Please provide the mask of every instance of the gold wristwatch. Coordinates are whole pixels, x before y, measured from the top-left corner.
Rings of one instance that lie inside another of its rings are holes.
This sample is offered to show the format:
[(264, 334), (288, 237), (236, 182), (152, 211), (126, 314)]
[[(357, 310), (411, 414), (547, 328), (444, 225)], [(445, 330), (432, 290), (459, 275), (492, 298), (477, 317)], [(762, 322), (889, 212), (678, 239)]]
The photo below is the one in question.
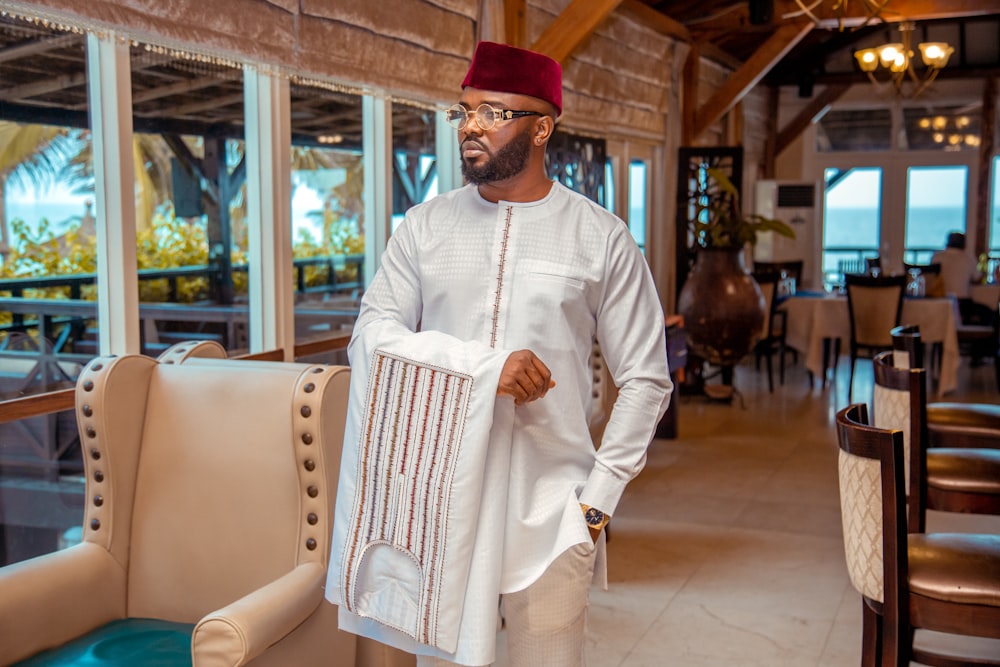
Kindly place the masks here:
[(580, 506), (584, 514), (585, 521), (590, 528), (594, 530), (599, 531), (607, 525), (611, 517), (598, 509), (581, 503)]

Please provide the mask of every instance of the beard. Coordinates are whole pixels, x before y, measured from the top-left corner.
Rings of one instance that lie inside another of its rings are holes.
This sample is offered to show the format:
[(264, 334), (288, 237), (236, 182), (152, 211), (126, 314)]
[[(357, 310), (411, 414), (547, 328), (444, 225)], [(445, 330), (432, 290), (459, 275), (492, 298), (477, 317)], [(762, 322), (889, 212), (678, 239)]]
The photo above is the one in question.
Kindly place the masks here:
[(531, 130), (529, 129), (514, 137), (506, 144), (497, 149), (495, 153), (487, 151), (488, 158), (485, 163), (476, 166), (461, 158), (461, 171), (467, 181), (476, 185), (488, 184), (509, 179), (521, 173), (526, 168), (531, 148)]

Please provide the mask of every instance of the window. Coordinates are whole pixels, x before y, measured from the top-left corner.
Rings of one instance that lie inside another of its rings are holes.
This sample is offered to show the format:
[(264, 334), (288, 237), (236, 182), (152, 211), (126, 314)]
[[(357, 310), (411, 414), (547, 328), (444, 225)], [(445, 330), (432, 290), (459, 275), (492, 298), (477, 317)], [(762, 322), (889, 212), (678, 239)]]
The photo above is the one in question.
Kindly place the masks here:
[(292, 244), (297, 292), (295, 322), (297, 341), (323, 336), (353, 322), (354, 294), (362, 287), (365, 246), (363, 189), (364, 181), (362, 131), (362, 99), (360, 95), (346, 92), (319, 82), (293, 78), (290, 88), (291, 102), (292, 164), (291, 180)]
[(393, 162), (392, 191), (393, 205), (391, 230), (393, 231), (403, 219), (407, 210), (416, 204), (424, 202), (436, 195), (438, 191), (436, 154), (435, 147), (435, 112), (431, 109), (394, 102), (392, 106), (393, 150)]
[(929, 167), (910, 167), (907, 172), (906, 226), (905, 230), (904, 261), (911, 263), (929, 263), (933, 252), (944, 247), (948, 233), (954, 231), (964, 232), (966, 227), (966, 214), (968, 169), (964, 166), (933, 166)]
[(646, 243), (648, 212), (648, 167), (645, 161), (634, 158), (629, 164), (629, 209), (628, 224), (632, 235), (641, 250), (645, 253)]
[(873, 167), (869, 168), (854, 168), (843, 170), (828, 167), (825, 172), (823, 247), (822, 268), (825, 283), (837, 282), (843, 273), (863, 269), (865, 257), (878, 256), (881, 209), (881, 191), (882, 169)]
[(611, 213), (616, 213), (616, 196), (614, 176), (614, 157), (608, 156), (605, 162), (605, 189), (606, 195), (605, 202), (605, 206)]
[(961, 108), (920, 108), (903, 108), (903, 125), (905, 140), (905, 147), (912, 150), (943, 150), (950, 151), (978, 149), (980, 142), (980, 115), (978, 111), (971, 113)]
[(1000, 256), (1000, 156), (995, 156), (993, 160), (992, 170), (993, 180), (989, 224), (989, 246), (991, 256), (995, 257)]
[[(86, 35), (53, 30), (40, 23), (21, 21), (5, 14), (0, 19), (0, 42), (9, 56), (0, 61), (0, 79), (5, 89), (4, 119), (0, 123), (0, 297), (5, 302), (0, 309), (0, 400), (72, 387), (85, 363), (97, 353), (96, 216), (93, 176), (93, 146), (88, 121)], [(83, 515), (83, 466), (73, 410), (0, 424), (0, 566), (70, 546), (80, 540)], [(29, 299), (52, 300), (45, 314), (21, 310)]]
[(831, 110), (822, 117), (817, 126), (817, 152), (852, 151), (881, 151), (891, 149), (892, 119), (888, 109), (868, 109), (866, 110)]
[(150, 277), (138, 281), (143, 352), (155, 356), (177, 341), (200, 339), (215, 340), (231, 351), (248, 348), (246, 324), (219, 310), (206, 310), (202, 322), (176, 321), (160, 305), (166, 303), (229, 305), (246, 301), (248, 284), (244, 144), (244, 98), (242, 68), (237, 64), (206, 59), (164, 58), (157, 47), (134, 43), (130, 49), (130, 74), (134, 117), (133, 154), (136, 160), (136, 232), (138, 268)]

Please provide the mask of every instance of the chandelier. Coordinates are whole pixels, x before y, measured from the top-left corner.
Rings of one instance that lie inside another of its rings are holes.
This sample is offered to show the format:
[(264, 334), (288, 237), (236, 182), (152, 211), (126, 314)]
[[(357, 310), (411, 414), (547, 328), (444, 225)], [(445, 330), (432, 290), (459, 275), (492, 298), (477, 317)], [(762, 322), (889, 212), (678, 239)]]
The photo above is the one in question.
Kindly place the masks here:
[(917, 46), (924, 69), (919, 74), (915, 66), (915, 53), (913, 49), (913, 32), (916, 25), (912, 22), (900, 22), (901, 42), (889, 43), (877, 47), (858, 50), (854, 54), (860, 68), (875, 85), (883, 85), (874, 75), (881, 68), (889, 71), (891, 83), (897, 95), (908, 97), (917, 97), (931, 84), (938, 74), (947, 64), (954, 48), (944, 42), (921, 42)]
[[(850, 8), (850, 0), (832, 0), (829, 13), (835, 18), (839, 32), (843, 32), (849, 23), (855, 29), (866, 26), (872, 21), (879, 18), (883, 10), (891, 0), (857, 0), (855, 6), (860, 5), (864, 15), (859, 12), (851, 13)], [(786, 15), (782, 18), (789, 18), (803, 15), (807, 16), (819, 27), (824, 28), (829, 26), (829, 19), (820, 18), (814, 11), (826, 0), (816, 0), (807, 6), (802, 0), (794, 0), (799, 10)], [(822, 12), (825, 16), (828, 12)]]

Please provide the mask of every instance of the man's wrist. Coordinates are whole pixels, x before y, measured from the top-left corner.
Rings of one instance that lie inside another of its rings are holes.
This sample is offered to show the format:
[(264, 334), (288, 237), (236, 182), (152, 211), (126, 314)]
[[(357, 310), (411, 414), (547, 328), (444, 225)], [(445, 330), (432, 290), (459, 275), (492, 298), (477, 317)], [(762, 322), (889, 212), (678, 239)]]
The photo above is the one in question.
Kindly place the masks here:
[(610, 515), (606, 514), (602, 511), (598, 509), (582, 503), (581, 502), (580, 506), (587, 524), (592, 531), (598, 532), (606, 526), (610, 520)]

